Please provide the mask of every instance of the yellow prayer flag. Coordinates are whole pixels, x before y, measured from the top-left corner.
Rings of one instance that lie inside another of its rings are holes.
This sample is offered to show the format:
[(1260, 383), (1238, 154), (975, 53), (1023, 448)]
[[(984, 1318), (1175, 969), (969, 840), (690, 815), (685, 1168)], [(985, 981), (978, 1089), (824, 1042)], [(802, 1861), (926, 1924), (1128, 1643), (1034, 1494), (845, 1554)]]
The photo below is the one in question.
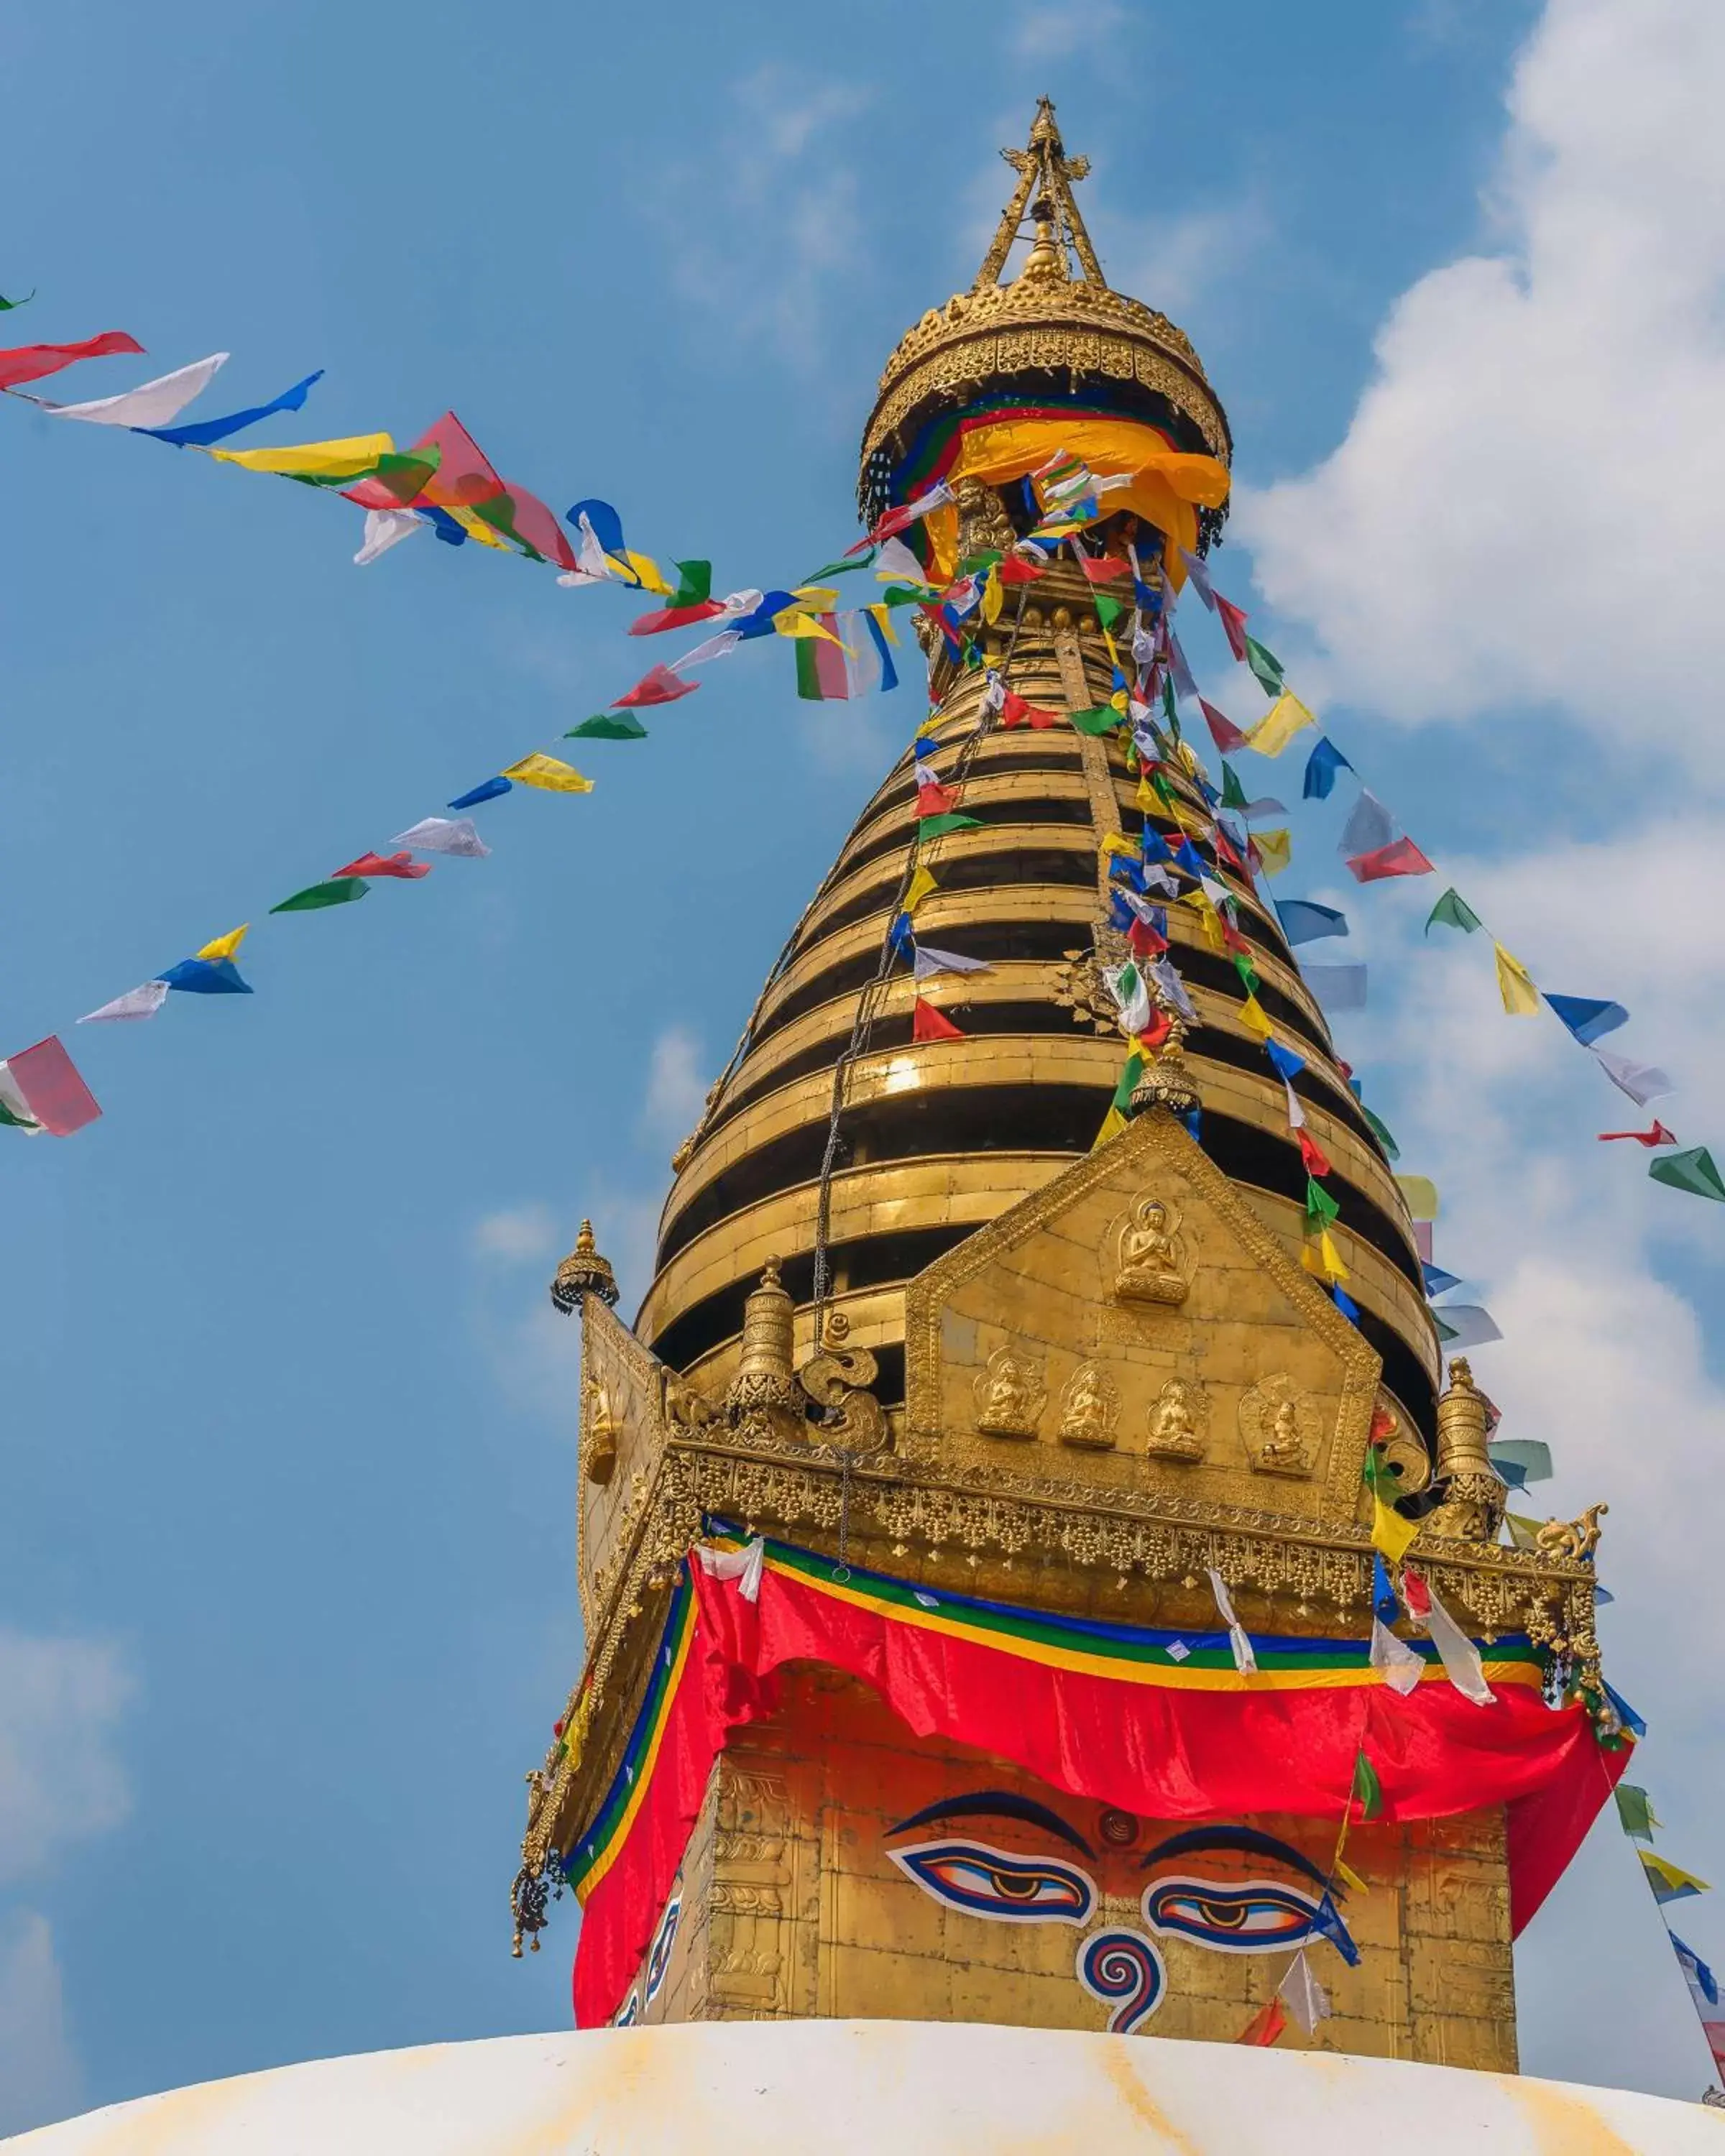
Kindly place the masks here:
[(826, 612), (836, 610), (840, 595), (835, 588), (808, 585), (793, 588), (792, 595), (816, 612)]
[(1373, 1492), (1373, 1544), (1390, 1563), (1399, 1563), (1421, 1530), (1420, 1522), (1407, 1520)]
[(453, 504), (445, 506), (445, 512), (457, 522), (470, 538), (479, 543), (499, 551), (512, 552), (508, 543), (494, 526), (468, 505)]
[(309, 478), (333, 479), (357, 477), (374, 467), (380, 457), (393, 454), (393, 440), (387, 432), (297, 445), (234, 451), (213, 449), (208, 454), (252, 471)]
[(919, 865), (908, 887), (903, 904), (903, 911), (912, 914), (923, 898), (939, 888), (937, 879), (927, 866)]
[(1532, 979), (1521, 963), (1501, 945), (1493, 943), (1498, 984), (1504, 1009), (1512, 1015), (1537, 1014), (1541, 1006), (1542, 998)]
[(793, 607), (773, 617), (773, 627), (779, 634), (793, 638), (815, 638), (832, 642), (842, 650), (845, 649), (839, 638), (814, 615)]
[(1097, 1149), (1128, 1127), (1127, 1119), (1117, 1107), (1111, 1106), (1103, 1122), (1093, 1144), (1092, 1150)]
[(1168, 805), (1166, 814), (1189, 836), (1209, 840), (1213, 838), (1214, 828), (1212, 823), (1177, 798)]
[(1267, 757), (1277, 756), (1303, 728), (1317, 724), (1315, 715), (1290, 691), (1283, 690), (1263, 719), (1246, 734), (1247, 743), (1256, 752)]
[(650, 557), (626, 550), (619, 558), (638, 579), (641, 588), (656, 595), (675, 597), (675, 588), (666, 581), (655, 562)]
[(992, 565), (988, 570), (981, 598), (980, 608), (984, 623), (992, 626), (999, 619), (1004, 603), (1004, 590), (999, 576), (998, 565)]
[(1648, 1850), (1642, 1849), (1636, 1851), (1658, 1899), (1681, 1898), (1684, 1890), (1696, 1893), (1711, 1891), (1708, 1883)]
[(1317, 1237), (1308, 1236), (1302, 1245), (1301, 1263), (1303, 1268), (1320, 1279), (1331, 1282), (1348, 1279), (1351, 1276), (1341, 1257), (1329, 1230), (1327, 1226)]
[(1159, 805), (1159, 798), (1150, 783), (1147, 771), (1141, 768), (1136, 798), (1137, 806), (1147, 812), (1155, 812)]
[(1417, 1221), (1435, 1221), (1439, 1216), (1439, 1194), (1435, 1186), (1430, 1178), (1422, 1176), (1398, 1174), (1394, 1178), (1408, 1205), (1411, 1217)]
[(1245, 1024), (1261, 1039), (1266, 1040), (1271, 1037), (1272, 1027), (1255, 993), (1248, 993), (1240, 1008), (1240, 1017)]
[(1364, 1881), (1338, 1856), (1334, 1862), (1335, 1875), (1350, 1891), (1363, 1894), (1369, 1891)]
[(1290, 865), (1291, 855), (1291, 836), (1289, 829), (1280, 829), (1271, 831), (1261, 831), (1253, 834), (1253, 842), (1257, 850), (1264, 873), (1267, 875), (1279, 875)]
[(586, 793), (593, 790), (593, 783), (566, 762), (539, 752), (535, 752), (506, 769), (500, 775), (515, 782), (540, 789), (572, 793)]
[(1138, 859), (1140, 848), (1138, 841), (1117, 831), (1110, 831), (1104, 836), (1099, 850), (1104, 857), (1113, 855), (1132, 860)]
[(249, 930), (249, 923), (244, 925), (215, 939), (201, 947), (195, 955), (198, 959), (208, 961), (231, 960), (235, 957)]
[(891, 615), (892, 610), (883, 603), (870, 604), (863, 609), (874, 620), (887, 643), (896, 645), (900, 643), (892, 623)]

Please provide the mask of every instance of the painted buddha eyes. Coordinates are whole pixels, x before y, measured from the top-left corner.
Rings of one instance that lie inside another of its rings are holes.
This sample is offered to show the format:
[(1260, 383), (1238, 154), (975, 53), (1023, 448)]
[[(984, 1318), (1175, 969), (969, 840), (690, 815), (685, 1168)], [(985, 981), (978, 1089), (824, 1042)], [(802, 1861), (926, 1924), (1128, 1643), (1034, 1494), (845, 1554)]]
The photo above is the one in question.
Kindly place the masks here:
[(891, 1851), (891, 1860), (919, 1884), (951, 1907), (999, 1921), (1086, 1922), (1097, 1905), (1095, 1884), (1083, 1871), (1055, 1858), (1018, 1856), (978, 1842), (950, 1840), (917, 1844)]
[(1297, 1943), (1314, 1934), (1320, 1911), (1317, 1901), (1281, 1882), (1255, 1881), (1231, 1884), (1183, 1877), (1163, 1878), (1146, 1891), (1142, 1906), (1147, 1921), (1154, 1932), (1189, 1938), (1213, 1950), (1236, 1953), (1260, 1953)]

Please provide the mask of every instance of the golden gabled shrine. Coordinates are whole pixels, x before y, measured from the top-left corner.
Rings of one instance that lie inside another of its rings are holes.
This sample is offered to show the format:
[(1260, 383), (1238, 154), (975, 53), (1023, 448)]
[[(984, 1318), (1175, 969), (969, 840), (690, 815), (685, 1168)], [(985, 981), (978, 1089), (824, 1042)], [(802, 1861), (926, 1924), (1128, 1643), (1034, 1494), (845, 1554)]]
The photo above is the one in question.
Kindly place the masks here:
[[(831, 2016), (981, 2020), (1235, 2040), (1272, 2025), (1301, 1953), (1330, 2011), (1296, 2012), (1282, 2043), (1512, 2070), (1512, 1904), (1538, 1902), (1609, 1787), (1618, 1733), (1593, 1640), (1592, 1527), (1552, 1527), (1532, 1551), (1503, 1546), (1485, 1399), (1460, 1360), (1445, 1375), (1406, 1203), (1260, 886), (1217, 846), (1199, 760), (1153, 716), (1158, 786), (1117, 696), (1136, 593), (1163, 588), (1219, 539), (1230, 434), (1197, 353), (1166, 317), (1107, 287), (1071, 192), (1081, 177), (1044, 100), (977, 282), (908, 331), (889, 361), (862, 441), (864, 518), (946, 491), (905, 534), (935, 587), (975, 576), (983, 603), (918, 616), (934, 716), (876, 791), (787, 943), (675, 1169), (651, 1286), (632, 1330), (586, 1229), (552, 1291), (583, 1322), (578, 1566), (588, 1659), (532, 1790), (516, 1921), (536, 1949), (548, 1896), (567, 1878), (586, 1902), (577, 1997), (587, 2020)], [(1194, 850), (1224, 907), (1166, 905), (1173, 990), (1158, 980), (1135, 1086), (1106, 979), (1129, 954), (1110, 842), (1147, 830)], [(1390, 1630), (1424, 1660), (1405, 1695), (1367, 1657), (1374, 1592), (1368, 1461), (1414, 1539), (1408, 1564), (1479, 1646), (1490, 1704), (1462, 1696), (1404, 1614)], [(1063, 451), (1098, 484), (1088, 521), (1014, 581), (1050, 506), (1027, 482)], [(1324, 1158), (1351, 1317), (1309, 1268), (1308, 1182), (1291, 1104)], [(988, 968), (912, 974), (910, 944)], [(1289, 1088), (1264, 1050), (1262, 1020), (1301, 1065)], [(974, 823), (926, 815), (930, 783)]]

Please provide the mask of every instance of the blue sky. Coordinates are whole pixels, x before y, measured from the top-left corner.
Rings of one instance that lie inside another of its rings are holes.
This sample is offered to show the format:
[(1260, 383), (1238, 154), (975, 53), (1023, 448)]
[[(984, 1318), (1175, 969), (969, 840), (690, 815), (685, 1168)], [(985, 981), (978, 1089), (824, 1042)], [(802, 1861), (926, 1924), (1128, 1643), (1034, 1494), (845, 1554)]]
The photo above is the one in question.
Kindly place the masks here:
[[(914, 688), (869, 708), (799, 705), (785, 649), (750, 646), (633, 746), (586, 744), (590, 798), (516, 795), (484, 813), (492, 858), (254, 932), (249, 1001), (175, 999), (151, 1026), (72, 1034), (69, 1021), (557, 737), (634, 678), (623, 598), (421, 540), (362, 572), (345, 504), (8, 403), (0, 640), (10, 726), (0, 790), (5, 1047), (65, 1032), (106, 1112), (77, 1140), (10, 1145), (0, 1281), (8, 1313), (0, 1587), (0, 2129), (153, 2088), (326, 2053), (562, 2024), (572, 1926), (511, 1964), (506, 1900), (531, 1765), (581, 1655), (572, 1577), (573, 1342), (544, 1285), (584, 1211), (639, 1292), (667, 1164), (784, 933), (920, 706)], [(649, 552), (711, 556), (721, 589), (804, 573), (854, 536), (855, 448), (880, 362), (904, 326), (972, 277), (1039, 90), (1054, 94), (1104, 267), (1194, 334), (1235, 424), (1241, 499), (1220, 569), (1355, 761), (1547, 985), (1631, 1004), (1628, 1050), (1687, 1072), (1666, 1119), (1717, 1146), (1724, 776), (1704, 649), (1725, 499), (1718, 459), (1722, 38), (1701, 0), (1178, 8), (1110, 1), (940, 11), (885, 0), (844, 40), (793, 8), (223, 8), (187, 0), (172, 32), (112, 0), (64, 0), (8, 29), (4, 290), (40, 290), (8, 342), (130, 329), (150, 352), (62, 377), (81, 398), (227, 348), (213, 412), (327, 369), (291, 439), (387, 427), (405, 439), (452, 405), (501, 467), (553, 503), (604, 495)], [(1373, 1004), (1338, 1030), (1409, 1158), (1445, 1189), (1438, 1255), (1482, 1287), (1509, 1337), (1477, 1365), (1520, 1434), (1552, 1439), (1558, 1510), (1610, 1496), (1611, 1672), (1656, 1726), (1644, 1764), (1680, 1863), (1718, 1866), (1714, 1461), (1725, 1430), (1717, 1219), (1593, 1139), (1626, 1108), (1556, 1030), (1504, 1020), (1478, 951), (1414, 954), (1427, 893), (1341, 891), (1328, 823), (1311, 817), (1283, 888), (1351, 906)], [(1707, 2061), (1625, 1847), (1603, 1835), (1525, 1944), (1522, 2015), (1529, 2068), (1694, 2094)], [(1209, 639), (1199, 666), (1230, 707), (1249, 700)], [(1686, 1935), (1725, 1959), (1707, 1904)]]

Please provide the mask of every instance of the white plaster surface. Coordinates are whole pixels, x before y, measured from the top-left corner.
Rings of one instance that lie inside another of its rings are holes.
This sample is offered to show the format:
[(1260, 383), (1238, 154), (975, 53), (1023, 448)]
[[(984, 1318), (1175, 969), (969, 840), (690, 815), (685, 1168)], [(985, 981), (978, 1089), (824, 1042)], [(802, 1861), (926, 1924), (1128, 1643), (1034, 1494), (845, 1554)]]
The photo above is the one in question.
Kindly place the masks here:
[(691, 2025), (515, 2037), (337, 2058), (193, 2087), (102, 2110), (0, 2143), (8, 2156), (1327, 2156), (1366, 2147), (1412, 2156), (1465, 2149), (1499, 2156), (1686, 2156), (1692, 2151), (1725, 2156), (1725, 2113), (1644, 2095), (1337, 2055), (965, 2024), (810, 2021)]

